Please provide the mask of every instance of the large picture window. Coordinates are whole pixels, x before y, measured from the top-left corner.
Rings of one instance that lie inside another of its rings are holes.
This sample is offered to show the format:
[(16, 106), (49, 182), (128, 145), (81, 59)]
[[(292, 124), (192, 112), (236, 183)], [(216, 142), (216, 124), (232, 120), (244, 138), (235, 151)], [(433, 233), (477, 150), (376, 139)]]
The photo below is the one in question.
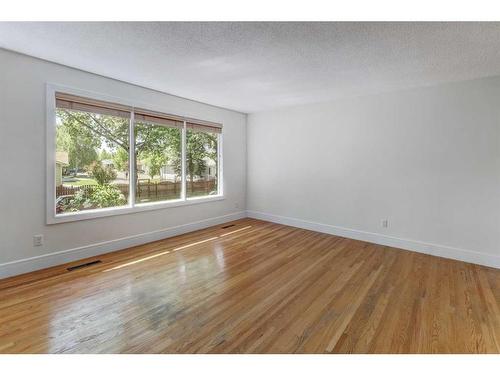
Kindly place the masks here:
[(195, 120), (71, 94), (54, 91), (55, 106), (53, 127), (54, 147), (49, 148), (53, 187), (49, 201), (49, 222), (67, 221), (174, 205), (187, 204), (221, 197), (221, 145), (222, 125)]

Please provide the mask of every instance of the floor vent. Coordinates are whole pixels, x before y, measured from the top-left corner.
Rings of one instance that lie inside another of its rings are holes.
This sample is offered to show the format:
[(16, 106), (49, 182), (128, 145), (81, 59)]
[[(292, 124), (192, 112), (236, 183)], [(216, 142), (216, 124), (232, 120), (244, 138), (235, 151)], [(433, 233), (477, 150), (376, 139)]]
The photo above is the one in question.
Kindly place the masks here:
[(236, 226), (234, 225), (236, 224), (232, 224), (224, 226), (223, 225), (222, 229), (227, 229), (228, 228)]
[(67, 268), (68, 271), (73, 271), (82, 268), (91, 266), (97, 264), (101, 263), (101, 260), (95, 260), (90, 262), (78, 265)]

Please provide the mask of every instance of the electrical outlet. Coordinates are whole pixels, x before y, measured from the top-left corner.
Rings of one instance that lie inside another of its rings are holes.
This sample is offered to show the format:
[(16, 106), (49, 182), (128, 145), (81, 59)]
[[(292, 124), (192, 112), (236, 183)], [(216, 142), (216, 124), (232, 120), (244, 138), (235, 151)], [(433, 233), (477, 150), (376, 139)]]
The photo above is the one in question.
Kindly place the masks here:
[(43, 235), (39, 234), (41, 235), (34, 235), (33, 238), (33, 245), (36, 246), (42, 246), (44, 241), (44, 239)]
[(236, 202), (234, 206), (235, 206), (236, 209), (240, 208), (239, 202)]
[(383, 219), (382, 222), (382, 226), (383, 228), (387, 228), (388, 226), (388, 221), (387, 219)]

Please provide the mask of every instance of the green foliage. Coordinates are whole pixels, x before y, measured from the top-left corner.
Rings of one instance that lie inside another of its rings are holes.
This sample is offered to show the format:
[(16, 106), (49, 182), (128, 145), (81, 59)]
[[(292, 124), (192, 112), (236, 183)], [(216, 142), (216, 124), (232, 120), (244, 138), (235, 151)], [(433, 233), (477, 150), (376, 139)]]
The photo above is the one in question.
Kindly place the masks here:
[(99, 185), (95, 187), (90, 195), (89, 200), (93, 207), (97, 208), (101, 208), (118, 206), (126, 204), (126, 200), (123, 194), (116, 188), (111, 185)]
[(70, 211), (77, 211), (85, 209), (89, 209), (111, 207), (120, 206), (128, 203), (125, 197), (121, 192), (121, 191), (111, 185), (97, 185), (89, 190), (79, 190), (69, 202), (63, 207), (63, 211), (67, 212)]
[(166, 165), (168, 161), (168, 157), (165, 153), (155, 152), (148, 156), (145, 160), (147, 166), (149, 171), (149, 175), (153, 178), (157, 175), (160, 175), (161, 168)]
[(121, 148), (118, 148), (116, 152), (113, 154), (112, 158), (115, 168), (120, 171), (127, 171), (129, 166), (129, 157), (128, 153), (125, 149)]
[(115, 178), (116, 180), (117, 175), (113, 168), (106, 166), (105, 167), (99, 162), (97, 162), (93, 164), (91, 171), (91, 176), (96, 180), (99, 185), (104, 185), (108, 184), (114, 180)]
[(113, 155), (109, 152), (106, 150), (104, 149), (100, 151), (99, 158), (100, 161), (112, 159)]
[(170, 154), (180, 153), (181, 147), (181, 131), (176, 128), (172, 128), (161, 126), (154, 126), (144, 123), (136, 123), (135, 128), (135, 142), (136, 140), (135, 148), (137, 153), (143, 156), (150, 155), (154, 153), (166, 153)]
[(128, 140), (128, 136), (129, 120), (125, 118), (101, 115), (92, 113), (72, 111), (57, 109), (57, 135), (56, 142), (58, 151), (68, 151), (70, 168), (87, 168), (98, 160), (112, 159), (112, 154), (102, 147), (106, 146), (109, 150), (114, 151), (118, 149), (123, 149), (127, 154), (129, 145)]
[(69, 169), (84, 168), (96, 161), (98, 157), (95, 149), (98, 145), (98, 141), (88, 134), (84, 134), (72, 132), (70, 127), (67, 127), (64, 122), (63, 124), (57, 126), (56, 137), (56, 147), (57, 151), (63, 151), (68, 152), (69, 164)]
[[(187, 131), (186, 138), (186, 170), (188, 177), (191, 181), (196, 177), (201, 177), (205, 171), (207, 166), (206, 163), (207, 158), (217, 162), (217, 134), (191, 131)], [(174, 167), (177, 173), (181, 173), (181, 160), (179, 158), (173, 161)]]
[(181, 150), (181, 132), (179, 129), (160, 126), (154, 126), (143, 123), (138, 123), (135, 125), (136, 151), (139, 159), (144, 160), (149, 170), (149, 175), (153, 178), (160, 173), (162, 167), (176, 160), (180, 160)]
[(58, 121), (74, 139), (82, 143), (87, 143), (95, 148), (100, 148), (104, 144), (111, 150), (115, 150), (118, 146), (128, 150), (128, 136), (129, 120), (125, 118), (82, 112), (63, 110), (57, 110)]
[(67, 204), (62, 207), (63, 212), (74, 211), (72, 212), (78, 211), (84, 209), (88, 209), (92, 208), (92, 204), (88, 200), (89, 196), (86, 191), (82, 190), (79, 190)]

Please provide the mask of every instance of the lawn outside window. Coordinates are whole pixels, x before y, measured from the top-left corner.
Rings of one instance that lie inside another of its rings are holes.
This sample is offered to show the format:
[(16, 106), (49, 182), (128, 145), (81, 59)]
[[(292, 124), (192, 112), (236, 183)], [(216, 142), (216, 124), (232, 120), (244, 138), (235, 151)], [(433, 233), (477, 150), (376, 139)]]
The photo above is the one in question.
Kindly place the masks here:
[(223, 199), (222, 184), (222, 124), (192, 119), (188, 117), (154, 111), (127, 101), (98, 94), (54, 85), (47, 85), (47, 223), (51, 224), (170, 207), (201, 203)]

